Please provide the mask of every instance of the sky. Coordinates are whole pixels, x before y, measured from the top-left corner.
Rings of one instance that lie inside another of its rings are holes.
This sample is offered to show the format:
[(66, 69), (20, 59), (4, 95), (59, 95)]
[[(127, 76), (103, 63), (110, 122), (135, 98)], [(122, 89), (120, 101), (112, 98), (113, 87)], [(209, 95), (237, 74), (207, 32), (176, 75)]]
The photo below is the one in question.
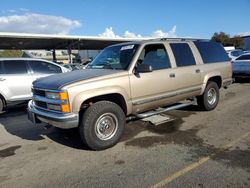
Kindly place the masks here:
[(41, 1), (35, 0), (10, 0), (1, 2), (0, 11), (0, 32), (19, 32), (28, 33), (51, 34), (81, 35), (88, 36), (117, 37), (183, 37), (206, 38), (211, 38), (214, 32), (224, 32), (232, 36), (239, 34), (250, 33), (250, 0), (182, 0), (125, 0), (127, 1), (109, 0), (102, 1), (94, 0), (73, 0), (69, 1), (55, 0), (45, 0)]

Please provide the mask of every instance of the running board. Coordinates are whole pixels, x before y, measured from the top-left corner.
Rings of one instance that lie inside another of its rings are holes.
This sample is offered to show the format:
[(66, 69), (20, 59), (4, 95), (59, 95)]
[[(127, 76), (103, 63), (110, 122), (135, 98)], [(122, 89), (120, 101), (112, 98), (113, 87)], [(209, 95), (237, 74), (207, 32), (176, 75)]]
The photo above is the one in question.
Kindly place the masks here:
[(136, 116), (136, 117), (141, 119), (149, 117), (155, 115), (166, 112), (179, 109), (182, 108), (192, 105), (195, 105), (196, 103), (196, 101), (194, 101), (187, 103), (183, 103), (171, 106), (169, 106), (165, 108), (161, 108), (154, 110), (149, 111), (142, 113), (134, 115)]

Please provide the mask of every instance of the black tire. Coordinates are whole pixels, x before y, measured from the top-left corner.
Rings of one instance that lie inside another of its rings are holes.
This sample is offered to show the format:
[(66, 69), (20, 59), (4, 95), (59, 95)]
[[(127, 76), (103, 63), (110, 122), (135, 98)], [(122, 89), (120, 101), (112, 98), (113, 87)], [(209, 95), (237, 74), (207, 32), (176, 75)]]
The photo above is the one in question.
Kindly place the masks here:
[(2, 98), (0, 96), (0, 114), (2, 112), (4, 108), (4, 104)]
[[(94, 150), (101, 150), (109, 148), (115, 145), (120, 139), (123, 133), (126, 121), (125, 115), (121, 107), (114, 103), (109, 101), (101, 101), (95, 103), (86, 109), (82, 116), (82, 119), (80, 123), (79, 130), (80, 136), (85, 145)], [(111, 132), (106, 135), (103, 131)]]
[[(198, 105), (201, 109), (206, 111), (210, 111), (216, 108), (217, 104), (218, 104), (220, 95), (219, 92), (219, 88), (217, 84), (218, 83), (212, 82), (214, 81), (209, 81), (207, 84), (207, 85), (204, 92), (202, 96), (197, 97), (197, 101)], [(212, 99), (211, 94), (212, 91), (213, 95), (214, 96), (216, 97)]]

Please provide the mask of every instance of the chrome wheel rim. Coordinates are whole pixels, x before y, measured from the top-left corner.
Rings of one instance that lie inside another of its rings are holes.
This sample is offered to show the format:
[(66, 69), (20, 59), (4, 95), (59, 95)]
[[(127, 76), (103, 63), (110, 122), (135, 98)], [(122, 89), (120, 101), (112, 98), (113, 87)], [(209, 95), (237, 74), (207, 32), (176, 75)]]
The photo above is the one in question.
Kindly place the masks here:
[(208, 102), (211, 106), (212, 105), (216, 102), (217, 98), (217, 93), (215, 89), (214, 88), (210, 88), (208, 91), (207, 96)]
[(96, 122), (95, 127), (95, 133), (98, 138), (102, 140), (108, 140), (112, 138), (116, 133), (118, 128), (118, 120), (116, 116), (112, 113), (106, 113), (102, 115), (101, 115)]

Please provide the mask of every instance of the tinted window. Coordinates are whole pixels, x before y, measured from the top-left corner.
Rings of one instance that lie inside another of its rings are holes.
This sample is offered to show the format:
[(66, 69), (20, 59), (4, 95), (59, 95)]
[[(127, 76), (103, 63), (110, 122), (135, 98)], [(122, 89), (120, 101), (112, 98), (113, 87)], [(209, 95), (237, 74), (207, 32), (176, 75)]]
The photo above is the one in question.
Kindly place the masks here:
[(4, 74), (3, 65), (2, 67), (2, 62), (0, 60), (0, 74)]
[(235, 59), (238, 60), (250, 60), (250, 55), (243, 55), (237, 58)]
[(7, 61), (3, 61), (4, 71), (5, 69), (5, 74), (26, 74), (27, 72), (26, 62), (22, 60), (18, 61), (19, 60), (9, 60)]
[(144, 48), (139, 58), (139, 61), (144, 64), (147, 64), (152, 66), (153, 70), (158, 70), (172, 67), (170, 65), (170, 63), (169, 58), (167, 54), (166, 50), (164, 46), (160, 44), (161, 45), (149, 45)]
[(207, 42), (195, 41), (194, 43), (196, 46), (202, 58), (204, 63), (206, 64), (211, 63), (222, 62), (229, 61), (229, 58), (224, 49), (220, 43), (212, 42)]
[(53, 64), (41, 61), (29, 61), (29, 63), (34, 73), (42, 74), (46, 74), (61, 73), (62, 71), (60, 67)]
[(173, 43), (169, 45), (171, 46), (171, 47), (175, 57), (177, 67), (189, 66), (197, 64), (196, 63), (193, 54), (188, 44), (186, 43)]

